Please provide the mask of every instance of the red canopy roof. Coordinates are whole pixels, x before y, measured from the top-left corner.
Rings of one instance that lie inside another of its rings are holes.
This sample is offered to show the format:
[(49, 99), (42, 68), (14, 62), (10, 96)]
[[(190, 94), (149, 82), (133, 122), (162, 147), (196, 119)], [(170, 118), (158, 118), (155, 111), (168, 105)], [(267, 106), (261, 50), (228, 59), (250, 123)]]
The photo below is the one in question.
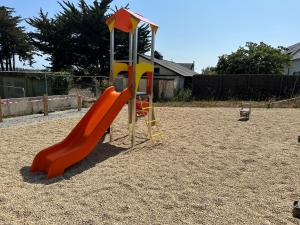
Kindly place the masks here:
[(118, 29), (124, 32), (132, 32), (136, 27), (140, 21), (142, 21), (150, 25), (152, 30), (154, 30), (155, 33), (158, 28), (158, 26), (154, 23), (140, 15), (123, 8), (119, 10), (114, 14), (108, 18), (106, 22), (109, 27)]

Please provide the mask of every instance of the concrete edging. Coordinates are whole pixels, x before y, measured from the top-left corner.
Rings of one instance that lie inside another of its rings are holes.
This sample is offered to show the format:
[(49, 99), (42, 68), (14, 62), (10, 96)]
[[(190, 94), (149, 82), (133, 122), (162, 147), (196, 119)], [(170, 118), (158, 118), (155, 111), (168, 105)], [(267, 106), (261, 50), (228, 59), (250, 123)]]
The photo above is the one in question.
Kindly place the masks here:
[[(2, 113), (3, 117), (9, 117), (27, 115), (41, 113), (43, 113), (44, 109), (43, 96), (36, 97), (18, 98), (2, 99), (1, 102)], [(48, 96), (48, 111), (51, 112), (62, 110), (78, 108), (78, 95), (55, 95), (53, 96)]]

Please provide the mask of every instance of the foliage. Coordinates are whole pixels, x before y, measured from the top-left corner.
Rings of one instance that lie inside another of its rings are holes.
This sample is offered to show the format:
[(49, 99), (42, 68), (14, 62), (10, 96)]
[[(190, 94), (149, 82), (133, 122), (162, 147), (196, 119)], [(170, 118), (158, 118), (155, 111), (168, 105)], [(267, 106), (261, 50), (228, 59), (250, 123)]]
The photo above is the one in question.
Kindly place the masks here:
[(18, 56), (19, 60), (23, 62), (23, 63), (28, 62), (30, 66), (33, 62), (33, 50), (32, 46), (28, 42), (28, 37), (24, 30), (24, 27), (19, 25), (22, 20), (20, 16), (12, 16), (15, 11), (11, 8), (8, 8), (0, 5), (0, 60), (1, 70), (11, 71), (15, 70), (15, 66), (16, 56)]
[(173, 98), (173, 101), (186, 102), (192, 101), (192, 91), (189, 89), (183, 89), (185, 90), (181, 90), (177, 91), (177, 92)]
[[(38, 16), (27, 20), (28, 23), (35, 28), (35, 31), (29, 33), (31, 42), (37, 50), (50, 56), (46, 59), (51, 62), (51, 68), (53, 71), (70, 70), (84, 70), (91, 74), (107, 74), (109, 70), (109, 31), (105, 22), (109, 14), (110, 5), (113, 0), (108, 0), (94, 1), (90, 6), (83, 0), (79, 0), (78, 7), (69, 1), (63, 1), (63, 3), (59, 3), (61, 7), (61, 12), (57, 14), (52, 18), (49, 18), (48, 14), (41, 10)], [(117, 59), (123, 58), (128, 58), (128, 50), (121, 50), (122, 49), (127, 49), (129, 44), (128, 38), (128, 34), (116, 32), (115, 39), (115, 53)], [(150, 47), (149, 33), (146, 26), (140, 27), (139, 43), (140, 45), (139, 52), (144, 53), (148, 51)]]
[(282, 74), (285, 66), (290, 63), (290, 56), (284, 53), (286, 49), (282, 47), (275, 48), (262, 42), (258, 44), (251, 42), (247, 42), (245, 47), (241, 47), (235, 52), (229, 55), (224, 55), (220, 56), (216, 69), (218, 74)]
[(47, 84), (50, 88), (51, 86), (51, 91), (52, 91), (51, 95), (67, 95), (68, 93), (70, 81), (70, 78), (67, 76), (60, 76), (55, 75), (51, 76), (47, 76)]
[(103, 79), (99, 81), (100, 90), (101, 92), (105, 90), (105, 89), (109, 87), (109, 83), (107, 79)]
[(202, 74), (205, 75), (217, 75), (216, 67), (207, 67), (203, 69), (202, 70)]

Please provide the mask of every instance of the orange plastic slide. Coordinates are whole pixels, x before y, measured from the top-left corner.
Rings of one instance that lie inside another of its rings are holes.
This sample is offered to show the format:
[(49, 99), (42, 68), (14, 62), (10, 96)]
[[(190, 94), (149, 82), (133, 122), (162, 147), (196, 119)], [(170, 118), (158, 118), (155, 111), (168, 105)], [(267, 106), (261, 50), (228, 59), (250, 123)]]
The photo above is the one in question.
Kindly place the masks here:
[(133, 96), (128, 88), (121, 92), (116, 92), (114, 86), (107, 88), (101, 96), (71, 132), (63, 141), (41, 151), (34, 158), (31, 168), (32, 173), (40, 171), (48, 174), (47, 178), (49, 179), (53, 177), (63, 175), (65, 169), (85, 158), (96, 146), (99, 141), (128, 100)]

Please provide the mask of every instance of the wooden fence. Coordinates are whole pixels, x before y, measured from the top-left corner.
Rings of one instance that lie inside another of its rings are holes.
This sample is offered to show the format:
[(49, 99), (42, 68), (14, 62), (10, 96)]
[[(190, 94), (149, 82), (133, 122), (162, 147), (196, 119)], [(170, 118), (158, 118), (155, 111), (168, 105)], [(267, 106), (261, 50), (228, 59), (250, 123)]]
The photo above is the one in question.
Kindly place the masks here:
[(276, 75), (197, 75), (193, 77), (193, 85), (192, 89), (193, 97), (199, 100), (203, 99), (218, 100), (238, 99), (245, 100), (267, 100), (273, 98), (279, 99), (290, 98), (300, 94), (300, 76)]

